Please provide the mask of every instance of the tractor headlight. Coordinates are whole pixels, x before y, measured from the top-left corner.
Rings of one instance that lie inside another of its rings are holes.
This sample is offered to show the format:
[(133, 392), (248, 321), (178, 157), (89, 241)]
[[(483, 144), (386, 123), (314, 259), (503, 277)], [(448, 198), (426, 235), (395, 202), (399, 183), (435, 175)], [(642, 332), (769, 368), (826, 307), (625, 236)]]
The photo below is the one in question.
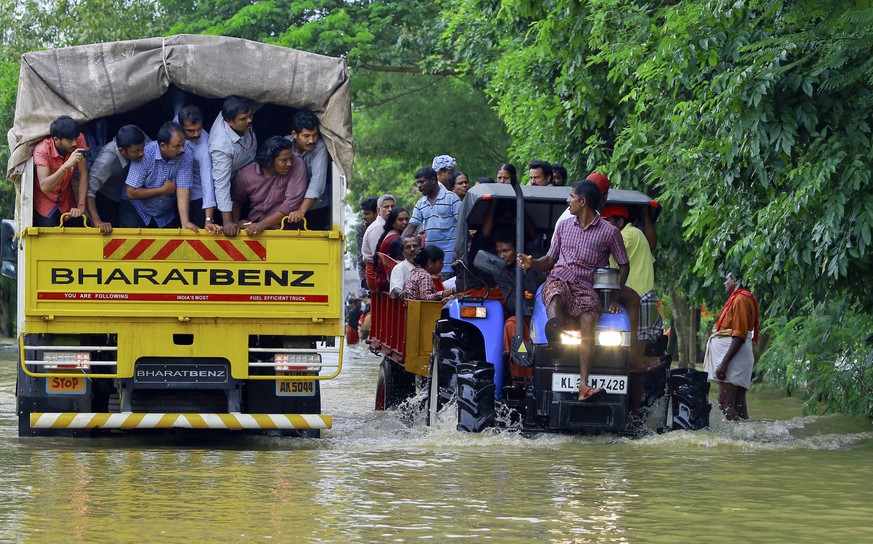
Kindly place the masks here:
[(581, 333), (580, 331), (572, 330), (567, 330), (561, 332), (560, 336), (562, 345), (581, 345), (582, 342)]
[(623, 345), (623, 333), (615, 330), (604, 330), (597, 333), (597, 344), (601, 346), (611, 347)]

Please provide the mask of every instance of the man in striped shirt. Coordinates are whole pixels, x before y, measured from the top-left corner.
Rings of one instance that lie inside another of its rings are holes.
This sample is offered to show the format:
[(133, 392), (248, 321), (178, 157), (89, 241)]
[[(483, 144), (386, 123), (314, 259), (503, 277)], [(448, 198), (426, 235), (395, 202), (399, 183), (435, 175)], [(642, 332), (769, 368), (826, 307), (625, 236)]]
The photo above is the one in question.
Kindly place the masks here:
[(460, 210), (461, 202), (457, 195), (447, 190), (444, 185), (438, 182), (436, 171), (430, 167), (424, 167), (415, 172), (415, 181), (418, 189), (423, 195), (416, 204), (408, 225), (404, 231), (402, 237), (411, 234), (420, 226), (425, 238), (424, 245), (435, 245), (443, 250), (445, 256), (442, 270), (443, 280), (452, 277), (454, 272), (451, 266), (454, 260), (458, 218)]

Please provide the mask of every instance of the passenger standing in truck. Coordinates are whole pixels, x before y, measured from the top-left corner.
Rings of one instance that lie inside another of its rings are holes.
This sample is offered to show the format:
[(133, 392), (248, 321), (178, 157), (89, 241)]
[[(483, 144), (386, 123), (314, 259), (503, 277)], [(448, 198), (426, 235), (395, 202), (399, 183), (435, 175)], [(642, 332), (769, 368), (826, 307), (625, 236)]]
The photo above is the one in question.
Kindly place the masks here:
[(156, 141), (145, 144), (143, 160), (131, 164), (126, 183), (126, 194), (133, 206), (133, 213), (125, 213), (120, 218), (121, 226), (127, 228), (176, 228), (180, 226), (197, 232), (199, 228), (191, 222), (189, 216), (191, 182), (193, 174), (193, 148), (186, 142), (183, 129), (177, 122), (166, 122), (159, 130)]
[(403, 297), (406, 283), (412, 271), (415, 267), (414, 259), (420, 249), (420, 242), (417, 236), (413, 235), (408, 235), (401, 238), (402, 244), (402, 255), (403, 259), (392, 269), (389, 284), (389, 296), (393, 298)]
[(496, 183), (505, 184), (517, 184), (517, 172), (515, 166), (509, 163), (502, 163), (498, 168), (495, 179)]
[[(88, 189), (88, 167), (85, 153), (89, 149), (79, 127), (70, 116), (60, 116), (50, 124), (50, 135), (35, 146), (33, 154), (35, 170), (33, 195), (34, 205), (33, 225), (43, 227), (59, 226), (61, 216), (68, 212), (71, 218), (80, 218), (86, 209), (85, 203)], [(78, 171), (78, 194), (74, 195), (71, 184), (74, 171)], [(81, 225), (81, 219), (74, 223)]]
[[(399, 207), (395, 207), (389, 214), (386, 219), (382, 234), (377, 243), (378, 252), (388, 255), (390, 245), (393, 240), (398, 239), (408, 224), (409, 220), (409, 212), (405, 208)], [(379, 263), (374, 261), (374, 265)], [(377, 254), (376, 259), (379, 259)]]
[(378, 242), (383, 232), (386, 219), (395, 206), (395, 200), (393, 196), (389, 194), (384, 194), (378, 199), (377, 203), (378, 215), (371, 225), (367, 229), (362, 240), (362, 256), (365, 261), (366, 288), (372, 291), (376, 290), (377, 286), (377, 278), (373, 264), (373, 258), (378, 250)]
[(291, 135), (287, 137), (293, 144), (293, 152), (296, 157), (300, 158), (305, 162), (308, 178), (308, 187), (303, 201), (300, 207), (289, 215), (289, 222), (300, 222), (306, 217), (308, 229), (313, 230), (329, 229), (331, 223), (330, 212), (331, 208), (330, 203), (332, 192), (328, 178), (328, 171), (330, 160), (325, 143), (318, 133), (319, 121), (315, 114), (307, 110), (301, 110), (296, 112), (292, 118)]
[(357, 253), (357, 265), (361, 288), (366, 288), (366, 266), (362, 254), (363, 238), (369, 226), (375, 221), (377, 214), (377, 199), (373, 197), (362, 199), (360, 203), (362, 218), (356, 226), (355, 234)]
[(194, 156), (194, 163), (191, 193), (190, 218), (193, 223), (204, 228), (208, 232), (212, 234), (220, 232), (221, 228), (215, 222), (216, 199), (212, 171), (212, 160), (209, 151), (209, 133), (203, 129), (203, 120), (202, 113), (199, 107), (192, 105), (187, 105), (180, 110), (177, 117), (184, 130), (186, 139), (193, 148)]
[(627, 254), (619, 230), (603, 220), (597, 212), (600, 199), (600, 190), (592, 180), (574, 183), (567, 201), (573, 217), (559, 224), (555, 231), (550, 249), (546, 256), (534, 260), (530, 255), (520, 254), (517, 259), (523, 270), (533, 269), (541, 272), (552, 271), (543, 288), (543, 299), (549, 318), (545, 328), (545, 333), (550, 343), (558, 343), (564, 322), (577, 322), (581, 332), (582, 342), (579, 348), (580, 380), (579, 400), (586, 400), (605, 391), (601, 388), (597, 388), (587, 385), (589, 371), (592, 363), (595, 325), (602, 310), (598, 296), (593, 287), (593, 270), (608, 266), (610, 255), (614, 257), (619, 266), (621, 286), (625, 284), (629, 270)]
[(459, 199), (463, 201), (469, 189), (469, 178), (466, 173), (458, 171), (451, 175), (449, 185), (449, 189), (457, 195)]
[(233, 222), (233, 204), (231, 194), (231, 180), (234, 173), (254, 161), (257, 153), (257, 142), (252, 128), (253, 118), (253, 105), (248, 99), (230, 95), (223, 103), (221, 113), (216, 119), (210, 131), (209, 151), (212, 159), (212, 172), (214, 181), (216, 204), (222, 216), (222, 230), (226, 236), (235, 236), (239, 231), (239, 225)]
[[(274, 136), (267, 140), (257, 154), (256, 161), (244, 167), (235, 174), (233, 182), (233, 222), (239, 223), (242, 210), (247, 207), (249, 211), (246, 221), (242, 223), (249, 236), (257, 236), (265, 230), (278, 228), (283, 218), (299, 210), (307, 188), (307, 179), (304, 161), (293, 155), (293, 144), (285, 138)], [(302, 227), (301, 222), (290, 226), (298, 229)]]
[(132, 213), (132, 206), (126, 196), (125, 183), (128, 175), (131, 162), (138, 162), (143, 158), (145, 145), (148, 139), (142, 130), (133, 124), (121, 127), (113, 140), (106, 144), (91, 166), (89, 173), (89, 182), (87, 198), (87, 210), (92, 224), (100, 230), (102, 234), (111, 234), (113, 226), (118, 226), (122, 208), (128, 208), (128, 213)]
[(567, 182), (568, 178), (568, 173), (566, 168), (562, 164), (558, 163), (552, 163), (552, 184), (555, 186), (565, 186)]
[(734, 272), (729, 272), (725, 277), (724, 287), (729, 297), (715, 325), (715, 331), (708, 340), (705, 357), (705, 369), (709, 376), (709, 380), (719, 382), (719, 406), (728, 421), (749, 418), (746, 400), (746, 394), (750, 386), (754, 362), (753, 343), (758, 343), (759, 329), (759, 308), (757, 299), (742, 283), (742, 278)]
[(547, 186), (552, 185), (552, 168), (549, 162), (541, 160), (534, 160), (529, 165), (529, 184), (533, 186)]

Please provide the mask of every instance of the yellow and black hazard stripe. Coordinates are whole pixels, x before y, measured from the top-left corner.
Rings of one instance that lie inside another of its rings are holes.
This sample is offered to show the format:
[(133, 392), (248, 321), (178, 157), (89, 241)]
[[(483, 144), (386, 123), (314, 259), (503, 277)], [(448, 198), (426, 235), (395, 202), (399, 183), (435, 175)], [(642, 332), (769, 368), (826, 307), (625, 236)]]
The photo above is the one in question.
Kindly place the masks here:
[(328, 415), (314, 414), (265, 414), (209, 413), (67, 413), (31, 413), (30, 418), (30, 427), (34, 429), (168, 429), (172, 428), (234, 430), (251, 429), (274, 430), (293, 430), (330, 429), (332, 425), (332, 417)]

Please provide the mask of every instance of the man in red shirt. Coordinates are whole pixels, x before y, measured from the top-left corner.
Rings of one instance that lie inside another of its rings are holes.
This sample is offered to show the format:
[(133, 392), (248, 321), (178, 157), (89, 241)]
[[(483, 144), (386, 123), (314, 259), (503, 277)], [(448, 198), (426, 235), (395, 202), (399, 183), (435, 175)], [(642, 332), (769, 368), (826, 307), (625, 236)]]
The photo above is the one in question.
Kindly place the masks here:
[[(55, 119), (50, 126), (50, 135), (35, 146), (33, 154), (35, 170), (33, 198), (34, 202), (33, 225), (41, 227), (50, 227), (59, 226), (61, 214), (69, 213), (72, 218), (80, 218), (85, 210), (88, 187), (88, 168), (84, 152), (89, 149), (76, 122), (70, 116), (62, 116)], [(73, 194), (71, 183), (74, 170), (78, 170), (78, 195)]]
[[(278, 228), (284, 217), (299, 209), (307, 189), (307, 172), (304, 160), (293, 155), (293, 143), (281, 137), (275, 136), (268, 139), (257, 152), (256, 161), (240, 169), (234, 176), (232, 187), (233, 210), (232, 215), (233, 222), (239, 223), (244, 209), (248, 209), (247, 220), (242, 223), (249, 237), (260, 235), (264, 230)], [(302, 222), (290, 224), (290, 228), (302, 228)]]

